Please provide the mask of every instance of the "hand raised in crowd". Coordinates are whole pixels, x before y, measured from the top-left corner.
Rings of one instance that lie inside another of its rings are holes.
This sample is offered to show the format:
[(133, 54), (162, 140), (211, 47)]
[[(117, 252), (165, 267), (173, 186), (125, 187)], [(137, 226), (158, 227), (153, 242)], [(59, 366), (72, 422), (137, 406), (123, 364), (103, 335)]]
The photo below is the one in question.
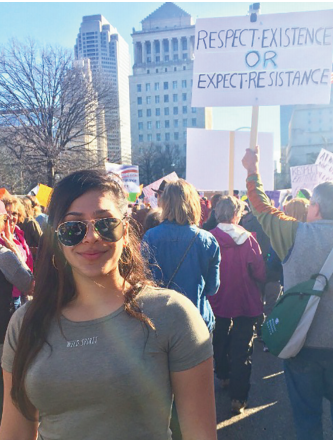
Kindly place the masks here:
[(243, 167), (248, 171), (248, 175), (254, 174), (258, 174), (259, 172), (259, 158), (260, 154), (259, 150), (259, 146), (256, 146), (254, 150), (248, 148), (242, 160)]

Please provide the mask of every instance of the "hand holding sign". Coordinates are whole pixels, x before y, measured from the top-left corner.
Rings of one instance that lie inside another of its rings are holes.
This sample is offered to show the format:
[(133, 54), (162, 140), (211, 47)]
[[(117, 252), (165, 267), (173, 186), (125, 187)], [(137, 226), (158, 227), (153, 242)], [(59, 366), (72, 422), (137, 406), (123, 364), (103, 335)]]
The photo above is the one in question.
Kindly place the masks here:
[(254, 150), (250, 149), (246, 149), (246, 152), (242, 160), (242, 163), (244, 167), (247, 171), (248, 172), (248, 176), (252, 174), (259, 174), (259, 146), (256, 146)]

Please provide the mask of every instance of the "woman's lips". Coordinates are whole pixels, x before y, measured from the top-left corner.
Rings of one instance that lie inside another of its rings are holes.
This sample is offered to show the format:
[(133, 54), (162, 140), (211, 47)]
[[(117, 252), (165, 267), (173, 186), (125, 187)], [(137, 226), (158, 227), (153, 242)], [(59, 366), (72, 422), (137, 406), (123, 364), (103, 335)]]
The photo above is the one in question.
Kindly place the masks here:
[(91, 251), (89, 252), (82, 252), (78, 253), (81, 257), (87, 260), (92, 261), (96, 260), (106, 252), (104, 251)]

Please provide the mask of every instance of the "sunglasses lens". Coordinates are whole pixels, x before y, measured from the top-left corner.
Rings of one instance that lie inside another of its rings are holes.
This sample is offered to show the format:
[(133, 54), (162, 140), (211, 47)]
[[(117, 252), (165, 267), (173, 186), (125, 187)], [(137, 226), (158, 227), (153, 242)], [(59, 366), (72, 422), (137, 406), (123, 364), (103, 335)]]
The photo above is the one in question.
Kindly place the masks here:
[(83, 240), (86, 233), (87, 227), (85, 223), (78, 221), (71, 221), (63, 223), (59, 227), (57, 233), (59, 241), (65, 246), (74, 246), (78, 244)]
[(115, 242), (120, 240), (123, 235), (123, 224), (121, 220), (116, 218), (106, 218), (95, 221), (95, 229), (103, 240), (111, 242)]

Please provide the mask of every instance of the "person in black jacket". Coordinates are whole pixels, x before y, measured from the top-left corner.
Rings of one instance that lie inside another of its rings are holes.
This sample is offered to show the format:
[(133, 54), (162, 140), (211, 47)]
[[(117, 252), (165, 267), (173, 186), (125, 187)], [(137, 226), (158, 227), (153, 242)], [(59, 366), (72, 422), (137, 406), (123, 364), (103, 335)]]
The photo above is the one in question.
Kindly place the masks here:
[(214, 194), (211, 199), (211, 203), (212, 209), (210, 216), (207, 221), (207, 222), (204, 223), (202, 227), (203, 229), (209, 231), (215, 228), (216, 227), (218, 222), (217, 221), (215, 215), (215, 208), (217, 204), (220, 200), (222, 198), (222, 194)]

